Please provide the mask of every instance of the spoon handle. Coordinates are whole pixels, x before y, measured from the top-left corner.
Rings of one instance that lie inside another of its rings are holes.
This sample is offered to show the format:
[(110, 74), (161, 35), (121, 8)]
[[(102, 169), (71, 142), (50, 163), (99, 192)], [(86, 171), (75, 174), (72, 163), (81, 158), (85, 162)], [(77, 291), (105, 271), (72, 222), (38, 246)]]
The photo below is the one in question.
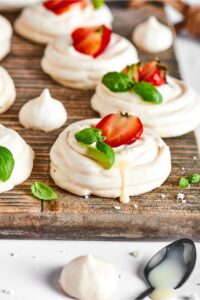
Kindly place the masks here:
[(144, 292), (139, 296), (136, 298), (134, 299), (137, 300), (142, 300), (143, 299), (154, 291), (154, 289), (155, 288), (151, 287), (149, 289)]

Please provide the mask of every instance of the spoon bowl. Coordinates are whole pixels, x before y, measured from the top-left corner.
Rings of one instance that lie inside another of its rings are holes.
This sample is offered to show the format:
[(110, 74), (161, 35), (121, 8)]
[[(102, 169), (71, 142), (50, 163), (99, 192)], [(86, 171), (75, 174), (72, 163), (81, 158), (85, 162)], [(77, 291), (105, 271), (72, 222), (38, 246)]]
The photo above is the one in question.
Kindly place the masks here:
[(185, 238), (186, 239), (181, 239), (174, 242), (165, 247), (155, 254), (147, 264), (144, 270), (144, 274), (146, 279), (150, 286), (148, 290), (138, 297), (137, 296), (136, 300), (142, 299), (146, 296), (153, 292), (154, 289), (161, 287), (163, 288), (167, 286), (168, 288), (177, 289), (181, 287), (187, 280), (191, 274), (194, 269), (196, 262), (196, 249), (195, 245), (193, 241)]

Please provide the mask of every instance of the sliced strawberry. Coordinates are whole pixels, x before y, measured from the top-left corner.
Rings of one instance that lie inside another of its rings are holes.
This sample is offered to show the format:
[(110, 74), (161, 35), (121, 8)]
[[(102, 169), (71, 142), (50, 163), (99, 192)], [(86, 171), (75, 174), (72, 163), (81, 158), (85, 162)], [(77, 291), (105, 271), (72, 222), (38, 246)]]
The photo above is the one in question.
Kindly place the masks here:
[(70, 10), (73, 5), (78, 4), (83, 8), (87, 5), (86, 0), (49, 0), (45, 2), (43, 4), (47, 9), (52, 11), (53, 12), (58, 15), (60, 15), (65, 12), (69, 10)]
[(149, 63), (146, 63), (140, 62), (136, 64), (130, 65), (123, 69), (122, 72), (129, 75), (133, 81), (137, 82), (144, 81), (148, 82), (155, 86), (159, 86), (166, 83), (166, 76), (167, 70), (165, 66), (161, 65), (159, 61), (156, 60)]
[(106, 137), (107, 138), (103, 141), (112, 147), (117, 147), (123, 145), (131, 144), (133, 143), (140, 138), (143, 132), (143, 126), (139, 118), (135, 116), (126, 114), (123, 114), (120, 112), (116, 114), (110, 114), (103, 118), (95, 127), (101, 130), (102, 130), (102, 135)]
[(110, 41), (111, 36), (112, 32), (110, 29), (103, 25), (102, 26), (88, 27), (84, 27), (76, 29), (71, 35), (74, 43), (74, 48), (79, 52), (88, 55), (92, 56), (95, 58), (104, 52)]
[(94, 26), (96, 27), (81, 27), (74, 30), (71, 35), (73, 40), (74, 44), (81, 42), (81, 41), (92, 33), (97, 32), (99, 28), (99, 26)]
[(139, 77), (140, 81), (145, 81), (150, 83), (155, 86), (159, 86), (166, 83), (166, 68), (162, 65), (161, 65), (159, 61), (156, 60), (151, 62), (150, 63), (141, 65), (139, 69)]
[(138, 82), (139, 82), (139, 69), (141, 65), (140, 61), (139, 63), (130, 65), (126, 67), (122, 70), (122, 73), (127, 74), (128, 74), (133, 81)]

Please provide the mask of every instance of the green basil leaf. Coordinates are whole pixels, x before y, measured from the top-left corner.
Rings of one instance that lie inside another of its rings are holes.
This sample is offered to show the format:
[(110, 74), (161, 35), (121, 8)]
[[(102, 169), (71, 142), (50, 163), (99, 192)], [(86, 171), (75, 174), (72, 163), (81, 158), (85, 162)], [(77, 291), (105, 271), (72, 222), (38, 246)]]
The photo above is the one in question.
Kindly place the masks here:
[(151, 102), (155, 104), (159, 104), (162, 103), (163, 99), (162, 96), (156, 88), (151, 84), (147, 82), (142, 81), (138, 83), (136, 83), (132, 86), (132, 90), (141, 97), (144, 101)]
[(192, 175), (188, 177), (188, 179), (189, 183), (194, 184), (196, 184), (200, 182), (200, 174), (192, 174)]
[(105, 74), (102, 79), (102, 83), (109, 89), (114, 92), (125, 92), (131, 89), (131, 88), (133, 84), (131, 79), (129, 75), (127, 74), (115, 72), (110, 72), (106, 74)]
[(98, 141), (101, 136), (102, 131), (96, 128), (86, 128), (80, 131), (75, 134), (75, 137), (77, 141), (87, 145), (90, 145)]
[(45, 201), (54, 200), (57, 198), (57, 195), (52, 188), (48, 186), (48, 185), (41, 182), (34, 182), (31, 187), (31, 190), (34, 196), (39, 199), (42, 200), (47, 200)]
[(179, 186), (182, 188), (186, 188), (190, 186), (189, 180), (187, 178), (181, 177), (179, 181)]
[(93, 0), (92, 3), (93, 1), (93, 5), (95, 9), (99, 9), (100, 7), (104, 5), (105, 1), (106, 0)]
[(107, 159), (108, 168), (111, 168), (113, 165), (115, 161), (115, 153), (113, 149), (108, 145), (102, 142), (97, 142), (96, 146), (97, 150), (98, 150), (102, 153), (104, 154), (105, 158), (106, 161)]
[(4, 182), (8, 180), (11, 177), (15, 163), (12, 153), (6, 148), (2, 146), (0, 146), (0, 180)]

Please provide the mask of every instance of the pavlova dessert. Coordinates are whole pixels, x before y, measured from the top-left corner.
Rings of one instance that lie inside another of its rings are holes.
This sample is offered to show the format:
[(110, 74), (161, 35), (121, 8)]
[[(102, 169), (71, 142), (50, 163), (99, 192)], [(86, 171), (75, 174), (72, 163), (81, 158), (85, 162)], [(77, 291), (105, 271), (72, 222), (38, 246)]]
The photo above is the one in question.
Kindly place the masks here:
[(6, 70), (6, 69), (0, 66), (0, 114), (1, 114), (8, 110), (9, 108), (14, 102), (16, 98), (16, 92), (14, 83), (11, 77), (7, 71)]
[(39, 43), (45, 44), (50, 42), (57, 38), (62, 36), (66, 36), (71, 33), (74, 29), (80, 26), (96, 26), (103, 24), (110, 26), (112, 22), (113, 18), (111, 13), (108, 7), (104, 3), (104, 1), (90, 0), (48, 0), (43, 3), (39, 3), (25, 8), (22, 13), (16, 21), (14, 27), (16, 32), (20, 35), (32, 41)]
[(139, 116), (146, 127), (152, 129), (162, 137), (171, 137), (180, 136), (193, 130), (200, 124), (200, 97), (189, 87), (182, 81), (167, 75), (167, 69), (161, 65), (159, 61), (153, 61), (149, 63), (140, 62), (136, 64), (130, 65), (125, 68), (120, 72), (111, 72), (106, 74), (96, 88), (96, 92), (91, 101), (92, 108), (100, 113), (101, 116), (120, 111), (124, 112), (128, 111)]
[(30, 176), (33, 167), (34, 153), (30, 146), (29, 146), (17, 132), (11, 129), (7, 128), (0, 124), (0, 159), (1, 163), (0, 172), (0, 193), (8, 191), (14, 188), (14, 186), (18, 185), (25, 181)]
[(120, 198), (121, 202), (125, 203), (129, 202), (131, 196), (142, 194), (152, 190), (160, 186), (166, 180), (170, 173), (171, 169), (171, 160), (169, 148), (160, 137), (149, 129), (144, 128), (139, 118), (127, 113), (123, 114), (121, 112), (108, 115), (102, 119), (93, 119), (76, 122), (67, 127), (59, 136), (53, 146), (50, 152), (51, 165), (50, 172), (52, 178), (59, 187), (77, 195), (86, 196), (93, 194), (101, 197), (116, 198)]
[(28, 5), (30, 5), (38, 2), (42, 2), (44, 0), (0, 0), (0, 10), (7, 11), (12, 10), (16, 10)]
[(92, 27), (82, 27), (78, 28), (72, 32), (71, 36), (60, 38), (49, 44), (46, 49), (41, 64), (43, 71), (48, 74), (56, 81), (65, 86), (74, 88), (87, 89), (95, 88), (102, 76), (106, 73), (112, 70), (120, 71), (125, 64), (129, 62), (134, 63), (138, 61), (138, 57), (137, 52), (133, 45), (126, 39), (112, 32), (111, 29), (104, 25)]
[(10, 52), (11, 48), (12, 29), (11, 25), (8, 20), (4, 17), (0, 15), (0, 60), (1, 60)]

